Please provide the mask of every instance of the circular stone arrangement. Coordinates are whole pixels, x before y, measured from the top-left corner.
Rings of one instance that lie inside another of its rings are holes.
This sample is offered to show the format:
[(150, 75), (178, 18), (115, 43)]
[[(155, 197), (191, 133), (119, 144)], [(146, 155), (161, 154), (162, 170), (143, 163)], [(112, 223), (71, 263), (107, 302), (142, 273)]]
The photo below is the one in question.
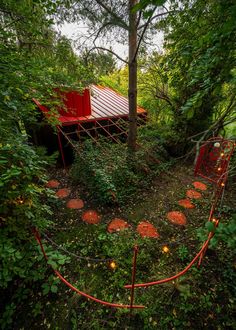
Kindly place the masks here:
[(174, 224), (183, 226), (187, 224), (187, 219), (186, 217), (182, 212), (178, 211), (172, 211), (167, 213), (167, 218), (170, 222)]
[(195, 181), (197, 182), (193, 182), (193, 187), (194, 185), (195, 189), (198, 189), (202, 191), (206, 191), (207, 189), (207, 188), (206, 184), (205, 184), (201, 182)]
[(137, 231), (141, 236), (141, 237), (158, 238), (160, 236), (155, 227), (150, 223), (146, 221), (143, 221), (139, 223), (137, 227)]
[(101, 217), (96, 211), (92, 210), (89, 210), (85, 211), (82, 215), (82, 220), (87, 223), (92, 224), (98, 224), (100, 222), (101, 218)]
[(76, 209), (80, 209), (84, 207), (84, 203), (82, 199), (70, 199), (67, 203), (67, 205), (66, 203), (67, 208)]
[(187, 209), (191, 209), (195, 208), (195, 205), (191, 203), (192, 202), (188, 199), (182, 199), (178, 201), (178, 204), (183, 207)]
[[(156, 238), (160, 237), (160, 235), (156, 228), (148, 221), (144, 220), (139, 223), (136, 229), (139, 234), (143, 237)], [(180, 206), (186, 209), (194, 209), (195, 205), (192, 203), (191, 199), (198, 199), (202, 198), (202, 194), (196, 190), (190, 189), (186, 192), (187, 198), (179, 200), (178, 203)], [(118, 232), (127, 228), (131, 228), (131, 225), (126, 221), (119, 218), (115, 218), (111, 220), (107, 227), (107, 231), (110, 233)], [(185, 226), (187, 223), (187, 219), (186, 215), (182, 212), (178, 211), (169, 211), (166, 216), (169, 221), (173, 224), (180, 226)], [(89, 224), (98, 224), (101, 220), (101, 216), (94, 210), (91, 209), (84, 212), (81, 217), (83, 221)], [(84, 205), (83, 199), (75, 198), (67, 201), (66, 206), (71, 209), (82, 209)], [(66, 198), (71, 194), (71, 190), (67, 188), (62, 188), (57, 190), (56, 195), (59, 198)], [(196, 181), (191, 184), (196, 188), (202, 191), (207, 190), (207, 185), (201, 182)], [(60, 186), (60, 182), (56, 180), (51, 180), (47, 182), (46, 187), (51, 188), (57, 188)]]
[(202, 198), (202, 194), (201, 193), (191, 189), (189, 190), (187, 190), (186, 195), (188, 198), (193, 199), (200, 199)]
[(49, 188), (58, 188), (60, 184), (60, 182), (56, 180), (50, 180), (46, 183), (46, 187)]
[(56, 196), (59, 198), (65, 198), (69, 196), (71, 192), (71, 190), (67, 188), (61, 188), (63, 189), (59, 189), (56, 193)]
[(124, 230), (124, 229), (132, 227), (124, 220), (119, 218), (114, 218), (109, 224), (107, 228), (107, 231), (110, 233), (119, 232), (120, 230)]

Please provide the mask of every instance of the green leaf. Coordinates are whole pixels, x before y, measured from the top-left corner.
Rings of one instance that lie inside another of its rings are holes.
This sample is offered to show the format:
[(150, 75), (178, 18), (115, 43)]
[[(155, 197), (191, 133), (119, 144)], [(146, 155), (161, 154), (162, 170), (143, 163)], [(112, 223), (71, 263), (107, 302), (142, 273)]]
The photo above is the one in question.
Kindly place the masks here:
[(191, 119), (194, 115), (195, 111), (194, 112), (194, 108), (191, 108), (187, 110), (185, 114), (186, 114), (187, 119)]
[(56, 293), (58, 291), (58, 287), (56, 285), (52, 285), (50, 289), (51, 289), (51, 292)]
[(208, 231), (209, 232), (213, 232), (213, 234), (216, 230), (216, 229), (215, 225), (211, 222), (207, 222), (205, 226)]

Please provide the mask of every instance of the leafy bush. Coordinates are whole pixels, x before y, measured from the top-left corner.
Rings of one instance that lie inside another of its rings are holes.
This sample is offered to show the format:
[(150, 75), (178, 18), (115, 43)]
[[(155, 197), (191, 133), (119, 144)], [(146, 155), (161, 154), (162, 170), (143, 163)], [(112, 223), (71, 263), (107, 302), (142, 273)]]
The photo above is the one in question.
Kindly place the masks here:
[(157, 175), (166, 163), (166, 160), (159, 163), (159, 159), (163, 160), (164, 150), (159, 147), (157, 141), (147, 140), (139, 146), (134, 159), (130, 162), (126, 145), (113, 144), (105, 141), (99, 144), (95, 145), (90, 141), (86, 141), (80, 154), (76, 156), (75, 161), (71, 173), (74, 180), (84, 183), (89, 190), (96, 199), (105, 204), (114, 202), (123, 203), (140, 189), (148, 186), (153, 175)]
[(200, 240), (204, 240), (203, 237), (206, 237), (206, 232), (214, 232), (214, 236), (211, 241), (210, 243), (210, 247), (215, 249), (219, 242), (223, 242), (230, 250), (234, 252), (236, 249), (236, 214), (233, 214), (230, 218), (225, 221), (227, 222), (220, 222), (217, 228), (215, 228), (214, 224), (211, 222), (207, 222), (204, 228), (198, 230), (198, 236)]
[[(46, 179), (44, 167), (46, 166), (46, 162), (40, 158), (32, 147), (26, 143), (26, 139), (18, 134), (14, 140), (9, 134), (8, 142), (0, 145), (0, 168), (1, 172), (0, 187), (0, 253), (1, 257), (0, 264), (0, 293), (3, 298), (1, 302), (5, 308), (0, 321), (1, 327), (4, 328), (11, 324), (12, 314), (20, 303), (28, 297), (29, 293), (33, 290), (34, 286), (40, 283), (45, 283), (47, 275), (48, 267), (36, 242), (33, 237), (32, 229), (36, 227), (40, 230), (47, 228), (51, 222), (47, 220), (50, 217), (51, 211), (47, 203), (53, 198), (49, 190), (44, 187)], [(48, 263), (53, 266), (64, 264), (67, 261), (59, 254), (55, 254), (50, 248), (48, 251), (49, 258)], [(48, 289), (55, 293), (55, 284), (51, 283)], [(22, 295), (22, 290), (26, 288), (30, 286), (26, 294)], [(41, 288), (45, 293), (45, 287)]]

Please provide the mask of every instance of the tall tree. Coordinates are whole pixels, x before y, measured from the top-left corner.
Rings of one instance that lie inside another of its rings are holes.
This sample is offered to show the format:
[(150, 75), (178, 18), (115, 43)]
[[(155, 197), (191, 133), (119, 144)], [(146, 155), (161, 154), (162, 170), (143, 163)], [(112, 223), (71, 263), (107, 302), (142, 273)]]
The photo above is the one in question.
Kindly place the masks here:
[[(157, 20), (164, 16), (169, 12), (162, 6), (166, 0), (141, 1), (133, 0), (106, 1), (96, 0), (84, 0), (80, 1), (71, 1), (74, 9), (73, 18), (74, 22), (82, 17), (87, 23), (91, 32), (88, 40), (92, 41), (91, 50), (98, 49), (107, 51), (117, 56), (117, 58), (128, 64), (129, 70), (129, 88), (128, 92), (129, 104), (129, 127), (128, 144), (129, 150), (134, 151), (136, 147), (137, 131), (137, 115), (136, 111), (137, 105), (137, 59), (141, 43), (145, 41), (145, 34), (149, 26), (155, 24)], [(117, 40), (128, 45), (128, 59), (123, 59), (111, 49), (97, 44), (97, 42), (103, 38)]]
[(193, 135), (208, 129), (213, 123), (215, 119), (215, 113), (219, 104), (222, 106), (222, 101), (231, 104), (231, 97), (229, 93), (225, 93), (226, 84), (231, 91), (232, 97), (235, 92), (235, 76), (236, 62), (235, 58), (236, 44), (236, 6), (235, 1), (231, 0), (228, 1), (220, 0), (216, 2), (211, 0), (195, 0), (190, 2), (185, 1), (172, 1), (172, 7), (176, 10), (176, 14), (167, 20), (166, 31), (166, 54), (164, 58), (164, 68), (167, 73), (168, 79), (170, 86), (176, 90), (175, 97), (173, 100), (175, 107), (174, 116), (175, 114), (176, 127), (180, 131), (185, 132), (185, 136)]

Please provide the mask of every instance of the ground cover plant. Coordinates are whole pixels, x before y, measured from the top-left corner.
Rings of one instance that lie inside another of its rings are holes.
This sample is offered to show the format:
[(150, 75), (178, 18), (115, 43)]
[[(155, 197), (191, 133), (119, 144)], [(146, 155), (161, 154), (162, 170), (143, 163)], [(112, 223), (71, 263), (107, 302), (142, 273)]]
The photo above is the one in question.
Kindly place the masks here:
[[(133, 249), (135, 244), (139, 245), (137, 278), (137, 282), (161, 278), (174, 274), (183, 268), (189, 262), (199, 249), (201, 242), (207, 235), (208, 230), (206, 226), (212, 190), (209, 184), (207, 191), (201, 192), (205, 199), (193, 200), (194, 209), (183, 209), (177, 202), (184, 197), (188, 188), (194, 188), (193, 184), (192, 168), (188, 166), (178, 165), (152, 182), (150, 191), (145, 190), (126, 205), (105, 207), (90, 197), (88, 192), (74, 183), (69, 174), (62, 171), (52, 171), (53, 177), (61, 183), (55, 190), (70, 186), (71, 190), (70, 195), (59, 200), (53, 208), (53, 227), (46, 234), (44, 244), (68, 258), (66, 265), (61, 270), (71, 282), (86, 292), (112, 302), (129, 302), (130, 292), (123, 289), (124, 284), (130, 283)], [(35, 301), (37, 307), (30, 306), (23, 300), (16, 310), (20, 313), (33, 310), (35, 314), (34, 320), (27, 319), (27, 327), (36, 327), (84, 329), (89, 328), (136, 328), (145, 329), (160, 328), (167, 329), (171, 327), (179, 329), (187, 329), (192, 326), (203, 327), (213, 326), (233, 328), (233, 306), (235, 299), (235, 293), (232, 284), (235, 278), (233, 266), (235, 240), (233, 236), (235, 225), (235, 218), (231, 216), (232, 212), (231, 203), (233, 194), (228, 190), (226, 199), (229, 204), (222, 205), (222, 224), (216, 237), (218, 244), (211, 247), (204, 261), (203, 267), (199, 269), (195, 267), (183, 277), (166, 285), (144, 289), (137, 289), (134, 302), (148, 307), (142, 311), (134, 311), (130, 317), (129, 311), (108, 309), (73, 294), (61, 284), (54, 283), (53, 292), (45, 283), (43, 295), (32, 290), (31, 294)], [(156, 238), (143, 238), (135, 230), (142, 219), (148, 221), (156, 227), (160, 236)], [(123, 231), (112, 233), (107, 232), (107, 226), (116, 217), (124, 219), (131, 226)], [(187, 216), (187, 225), (183, 226), (169, 222), (166, 214), (171, 210), (178, 210)], [(97, 210), (101, 221), (97, 224), (88, 224), (82, 220), (83, 213), (89, 209)], [(82, 198), (85, 206), (79, 209), (70, 209), (65, 204), (72, 198)], [(19, 328), (26, 326), (19, 314), (14, 323)], [(50, 284), (52, 273), (49, 268), (49, 279), (45, 282)], [(222, 303), (222, 292), (224, 292), (224, 303)], [(61, 268), (58, 263), (52, 266)], [(60, 249), (62, 246), (69, 254)], [(223, 268), (218, 269), (219, 262)], [(60, 304), (54, 303), (56, 298)], [(92, 312), (88, 321), (88, 314)]]

